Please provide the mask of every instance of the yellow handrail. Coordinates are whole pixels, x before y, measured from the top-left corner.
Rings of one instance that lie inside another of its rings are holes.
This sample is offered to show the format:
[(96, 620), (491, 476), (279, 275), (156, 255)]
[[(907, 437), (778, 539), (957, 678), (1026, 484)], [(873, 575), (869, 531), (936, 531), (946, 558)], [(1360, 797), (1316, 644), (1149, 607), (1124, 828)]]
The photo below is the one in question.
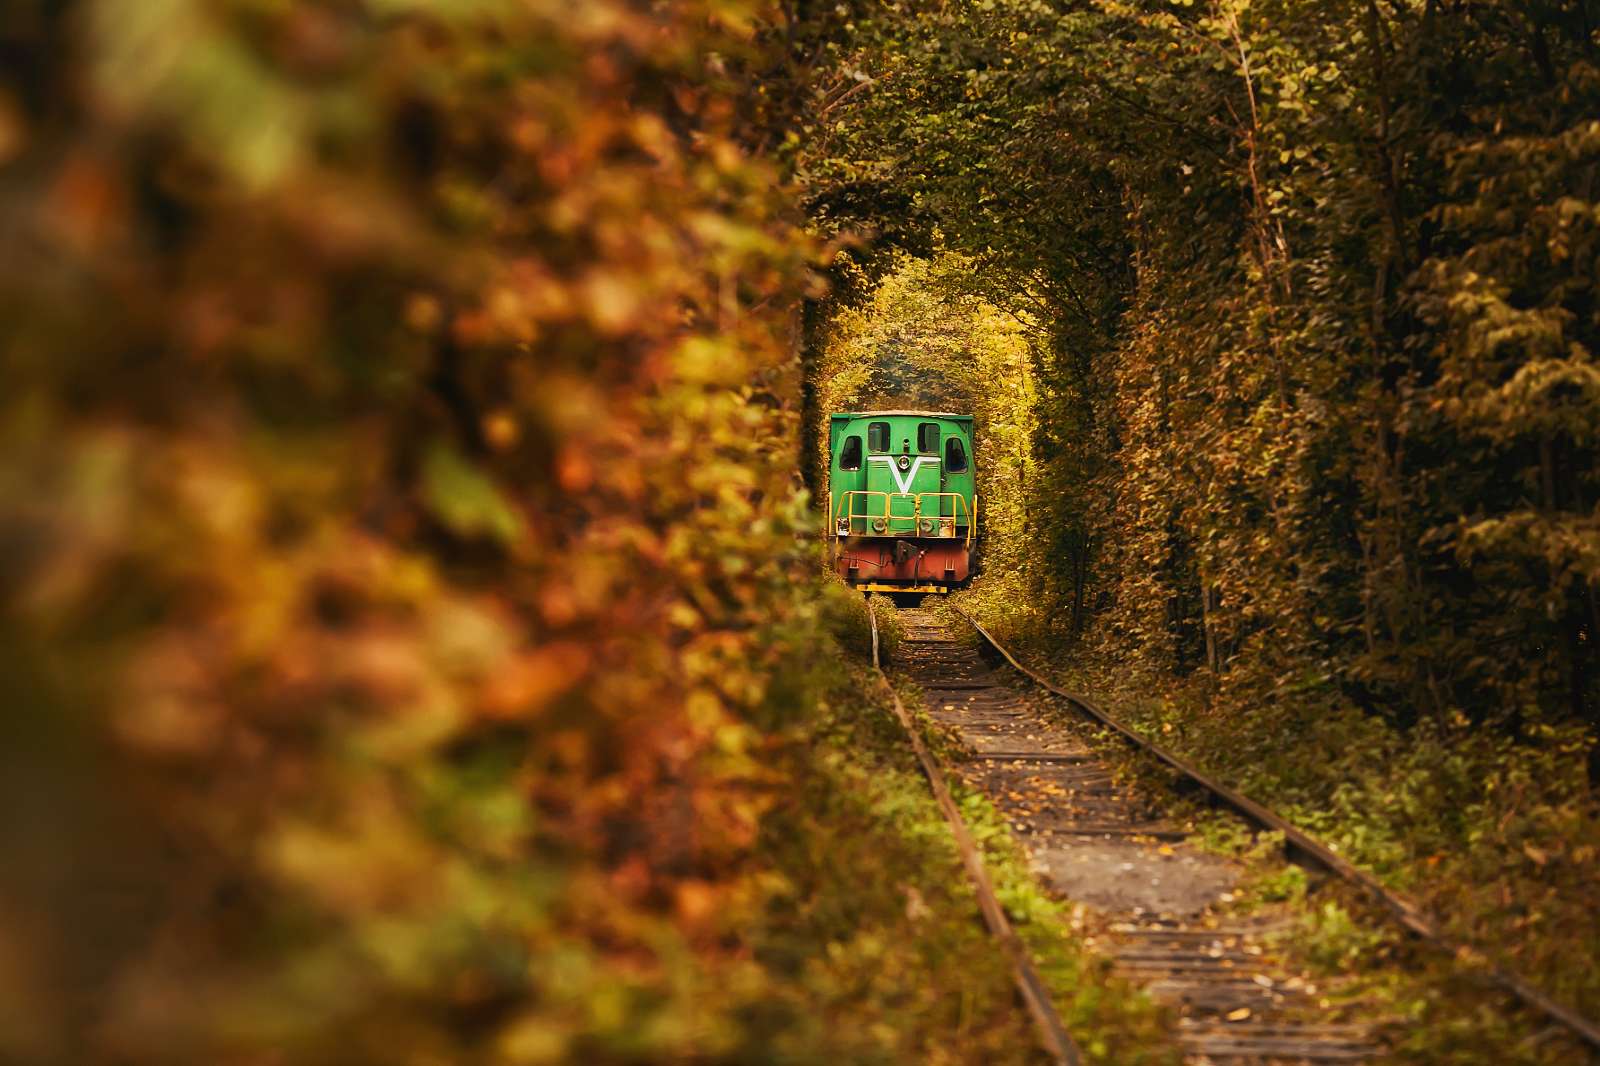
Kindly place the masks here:
[[(969, 547), (976, 533), (978, 512), (978, 497), (974, 493), (970, 508), (964, 495), (956, 492), (893, 493), (879, 490), (848, 490), (839, 494), (839, 505), (831, 514), (830, 535), (836, 532), (838, 520), (842, 518), (852, 523), (856, 520), (868, 521), (875, 518), (913, 523), (913, 532), (917, 531), (919, 522), (924, 514), (923, 499), (931, 497), (937, 500), (948, 497), (954, 500), (951, 519), (966, 519), (965, 542)], [(854, 505), (856, 496), (866, 497), (869, 502), (875, 497), (882, 499), (882, 507), (878, 510), (857, 511)], [(910, 499), (913, 504), (913, 514), (909, 516), (891, 514), (893, 499)], [(932, 517), (944, 518), (943, 514), (936, 514)]]
[[(853, 520), (857, 518), (867, 519), (875, 517), (889, 518), (890, 501), (890, 493), (877, 490), (849, 490), (840, 494), (840, 505), (834, 516), (836, 518), (843, 517)], [(855, 496), (876, 497), (883, 497), (883, 507), (881, 513), (875, 514), (869, 511), (857, 512), (854, 507)]]
[[(956, 506), (952, 508), (953, 512), (951, 517), (960, 518), (964, 514), (970, 519), (970, 515), (965, 498), (962, 493), (950, 492), (925, 492), (917, 494), (916, 514), (920, 518), (923, 510), (922, 503), (923, 498), (931, 497), (938, 499), (949, 497), (956, 501)], [(934, 517), (945, 517), (941, 514)]]
[(974, 493), (972, 509), (969, 510), (965, 497), (960, 493), (940, 493), (924, 493), (919, 495), (918, 504), (918, 511), (919, 517), (921, 512), (921, 497), (930, 496), (937, 498), (951, 497), (956, 501), (952, 509), (952, 519), (960, 519), (964, 513), (967, 520), (964, 542), (966, 546), (970, 547), (976, 528), (976, 511), (977, 497)]

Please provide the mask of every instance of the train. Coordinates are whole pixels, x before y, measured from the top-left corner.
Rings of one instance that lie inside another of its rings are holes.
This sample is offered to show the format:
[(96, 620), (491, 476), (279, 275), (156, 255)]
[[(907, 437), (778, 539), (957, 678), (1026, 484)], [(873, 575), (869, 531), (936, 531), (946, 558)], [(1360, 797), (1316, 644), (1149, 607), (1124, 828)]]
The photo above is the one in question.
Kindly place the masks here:
[(833, 568), (846, 584), (867, 592), (906, 593), (944, 593), (966, 585), (976, 573), (978, 516), (972, 416), (943, 412), (896, 410), (830, 414), (827, 536)]

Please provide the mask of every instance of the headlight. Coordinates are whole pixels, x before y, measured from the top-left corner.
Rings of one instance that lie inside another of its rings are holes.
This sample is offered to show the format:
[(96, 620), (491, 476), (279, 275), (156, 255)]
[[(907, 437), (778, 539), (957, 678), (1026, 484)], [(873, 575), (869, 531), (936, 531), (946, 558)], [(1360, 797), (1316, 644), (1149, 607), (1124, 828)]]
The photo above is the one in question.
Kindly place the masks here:
[(886, 520), (882, 518), (873, 519), (872, 526), (875, 532), (884, 533), (887, 528)]
[(921, 522), (921, 530), (926, 535), (931, 535), (935, 532), (936, 524), (934, 520), (930, 519), (923, 519)]

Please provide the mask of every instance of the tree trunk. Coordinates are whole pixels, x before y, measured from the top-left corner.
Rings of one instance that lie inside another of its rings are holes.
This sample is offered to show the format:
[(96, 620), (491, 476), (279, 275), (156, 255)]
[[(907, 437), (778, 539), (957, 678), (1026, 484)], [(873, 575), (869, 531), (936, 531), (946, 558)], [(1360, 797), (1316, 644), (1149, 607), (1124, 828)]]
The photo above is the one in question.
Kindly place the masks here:
[(803, 485), (813, 499), (819, 499), (823, 486), (821, 444), (822, 419), (826, 413), (819, 410), (817, 383), (818, 368), (816, 336), (824, 317), (822, 303), (810, 298), (802, 298), (791, 316), (791, 347), (794, 358), (798, 361), (800, 376), (800, 424), (798, 436), (799, 468)]

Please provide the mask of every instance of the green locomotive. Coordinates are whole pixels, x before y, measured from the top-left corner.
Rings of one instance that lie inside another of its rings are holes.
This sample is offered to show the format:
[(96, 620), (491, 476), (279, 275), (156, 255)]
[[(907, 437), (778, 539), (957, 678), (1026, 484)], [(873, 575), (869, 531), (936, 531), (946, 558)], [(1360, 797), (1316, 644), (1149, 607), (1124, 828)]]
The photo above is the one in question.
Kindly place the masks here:
[(881, 411), (833, 414), (830, 421), (829, 533), (834, 568), (847, 583), (863, 590), (893, 592), (946, 592), (967, 582), (972, 575), (978, 512), (973, 456), (973, 417), (939, 412)]

